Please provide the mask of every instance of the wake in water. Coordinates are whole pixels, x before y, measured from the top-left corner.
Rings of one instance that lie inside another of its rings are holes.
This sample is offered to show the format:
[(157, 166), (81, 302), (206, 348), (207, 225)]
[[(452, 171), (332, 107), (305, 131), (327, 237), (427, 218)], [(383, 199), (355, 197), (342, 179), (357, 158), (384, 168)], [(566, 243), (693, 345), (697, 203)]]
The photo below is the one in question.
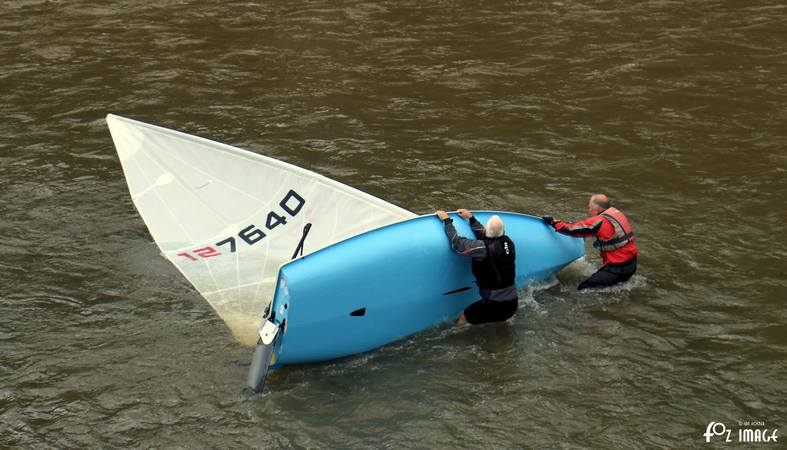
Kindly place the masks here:
[(607, 288), (593, 289), (577, 291), (577, 286), (600, 268), (598, 264), (588, 261), (586, 257), (582, 257), (571, 264), (558, 273), (557, 277), (560, 281), (560, 291), (566, 293), (577, 293), (583, 295), (591, 295), (597, 293), (617, 293), (630, 291), (638, 288), (645, 287), (647, 283), (647, 278), (637, 273), (630, 279), (622, 283)]
[(647, 286), (647, 279), (644, 275), (636, 274), (629, 280), (611, 287), (578, 291), (577, 287), (581, 282), (589, 277), (599, 268), (598, 264), (589, 261), (584, 257), (575, 261), (550, 279), (540, 282), (531, 283), (520, 290), (520, 305), (527, 307), (538, 314), (547, 314), (545, 307), (554, 303), (570, 301), (574, 298), (579, 298), (578, 303), (583, 304), (588, 304), (588, 297), (599, 300), (605, 303), (616, 303), (622, 299), (621, 295)]

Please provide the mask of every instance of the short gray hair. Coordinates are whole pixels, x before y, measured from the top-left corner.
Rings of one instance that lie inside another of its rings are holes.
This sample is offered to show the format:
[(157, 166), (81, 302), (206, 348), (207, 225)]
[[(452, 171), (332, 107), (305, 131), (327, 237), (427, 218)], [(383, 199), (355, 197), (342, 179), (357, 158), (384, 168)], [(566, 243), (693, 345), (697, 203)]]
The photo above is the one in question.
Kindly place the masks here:
[(611, 205), (611, 202), (606, 195), (602, 194), (595, 194), (591, 196), (591, 202), (596, 206), (602, 210), (610, 209)]
[(488, 219), (485, 229), (485, 233), (487, 238), (496, 238), (500, 237), (505, 234), (505, 229), (504, 224), (501, 218), (497, 215), (493, 215)]

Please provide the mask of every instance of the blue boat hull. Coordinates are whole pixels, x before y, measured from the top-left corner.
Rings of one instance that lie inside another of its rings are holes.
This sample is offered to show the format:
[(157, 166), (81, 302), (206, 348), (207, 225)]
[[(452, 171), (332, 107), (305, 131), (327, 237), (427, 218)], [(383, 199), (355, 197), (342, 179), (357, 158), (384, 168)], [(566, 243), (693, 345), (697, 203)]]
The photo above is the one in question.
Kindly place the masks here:
[[(479, 299), (478, 289), (471, 271), (471, 260), (451, 250), (441, 222), (434, 216), (423, 216), (380, 228), (338, 243), (282, 266), (272, 308), (275, 323), (285, 324), (274, 351), (276, 365), (324, 361), (371, 350), (443, 322), (454, 320), (464, 308)], [(515, 213), (495, 212), (475, 212), (476, 217), (484, 223), (492, 214), (499, 214), (504, 221), (507, 235), (516, 243), (517, 287), (530, 281), (546, 279), (585, 253), (582, 240), (559, 235), (535, 217)], [(466, 221), (452, 214), (457, 231), (463, 236), (472, 237), (472, 233)]]

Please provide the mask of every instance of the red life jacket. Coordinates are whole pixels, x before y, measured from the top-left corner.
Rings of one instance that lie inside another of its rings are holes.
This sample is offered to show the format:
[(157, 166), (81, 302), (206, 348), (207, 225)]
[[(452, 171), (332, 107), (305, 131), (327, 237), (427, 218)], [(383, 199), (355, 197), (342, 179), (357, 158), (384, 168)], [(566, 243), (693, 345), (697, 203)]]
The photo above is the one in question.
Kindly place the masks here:
[(608, 239), (601, 239), (597, 236), (593, 246), (603, 252), (607, 252), (622, 248), (634, 240), (634, 233), (628, 220), (624, 214), (616, 208), (611, 207), (599, 214), (611, 223), (614, 229), (614, 233), (612, 237)]

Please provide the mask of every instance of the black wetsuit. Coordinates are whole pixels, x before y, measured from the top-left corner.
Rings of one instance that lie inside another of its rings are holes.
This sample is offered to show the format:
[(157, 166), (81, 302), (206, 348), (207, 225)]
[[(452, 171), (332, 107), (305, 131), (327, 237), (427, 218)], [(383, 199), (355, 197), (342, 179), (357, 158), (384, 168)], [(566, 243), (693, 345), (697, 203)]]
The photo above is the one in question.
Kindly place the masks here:
[(444, 221), (446, 233), (453, 249), (459, 254), (472, 257), (472, 267), (479, 289), (481, 299), (467, 307), (464, 312), (465, 318), (470, 324), (505, 321), (516, 313), (518, 306), (518, 300), (515, 282), (515, 247), (513, 241), (505, 235), (490, 239), (486, 237), (484, 226), (472, 216), (469, 222), (476, 239), (469, 239), (458, 235), (450, 218)]

